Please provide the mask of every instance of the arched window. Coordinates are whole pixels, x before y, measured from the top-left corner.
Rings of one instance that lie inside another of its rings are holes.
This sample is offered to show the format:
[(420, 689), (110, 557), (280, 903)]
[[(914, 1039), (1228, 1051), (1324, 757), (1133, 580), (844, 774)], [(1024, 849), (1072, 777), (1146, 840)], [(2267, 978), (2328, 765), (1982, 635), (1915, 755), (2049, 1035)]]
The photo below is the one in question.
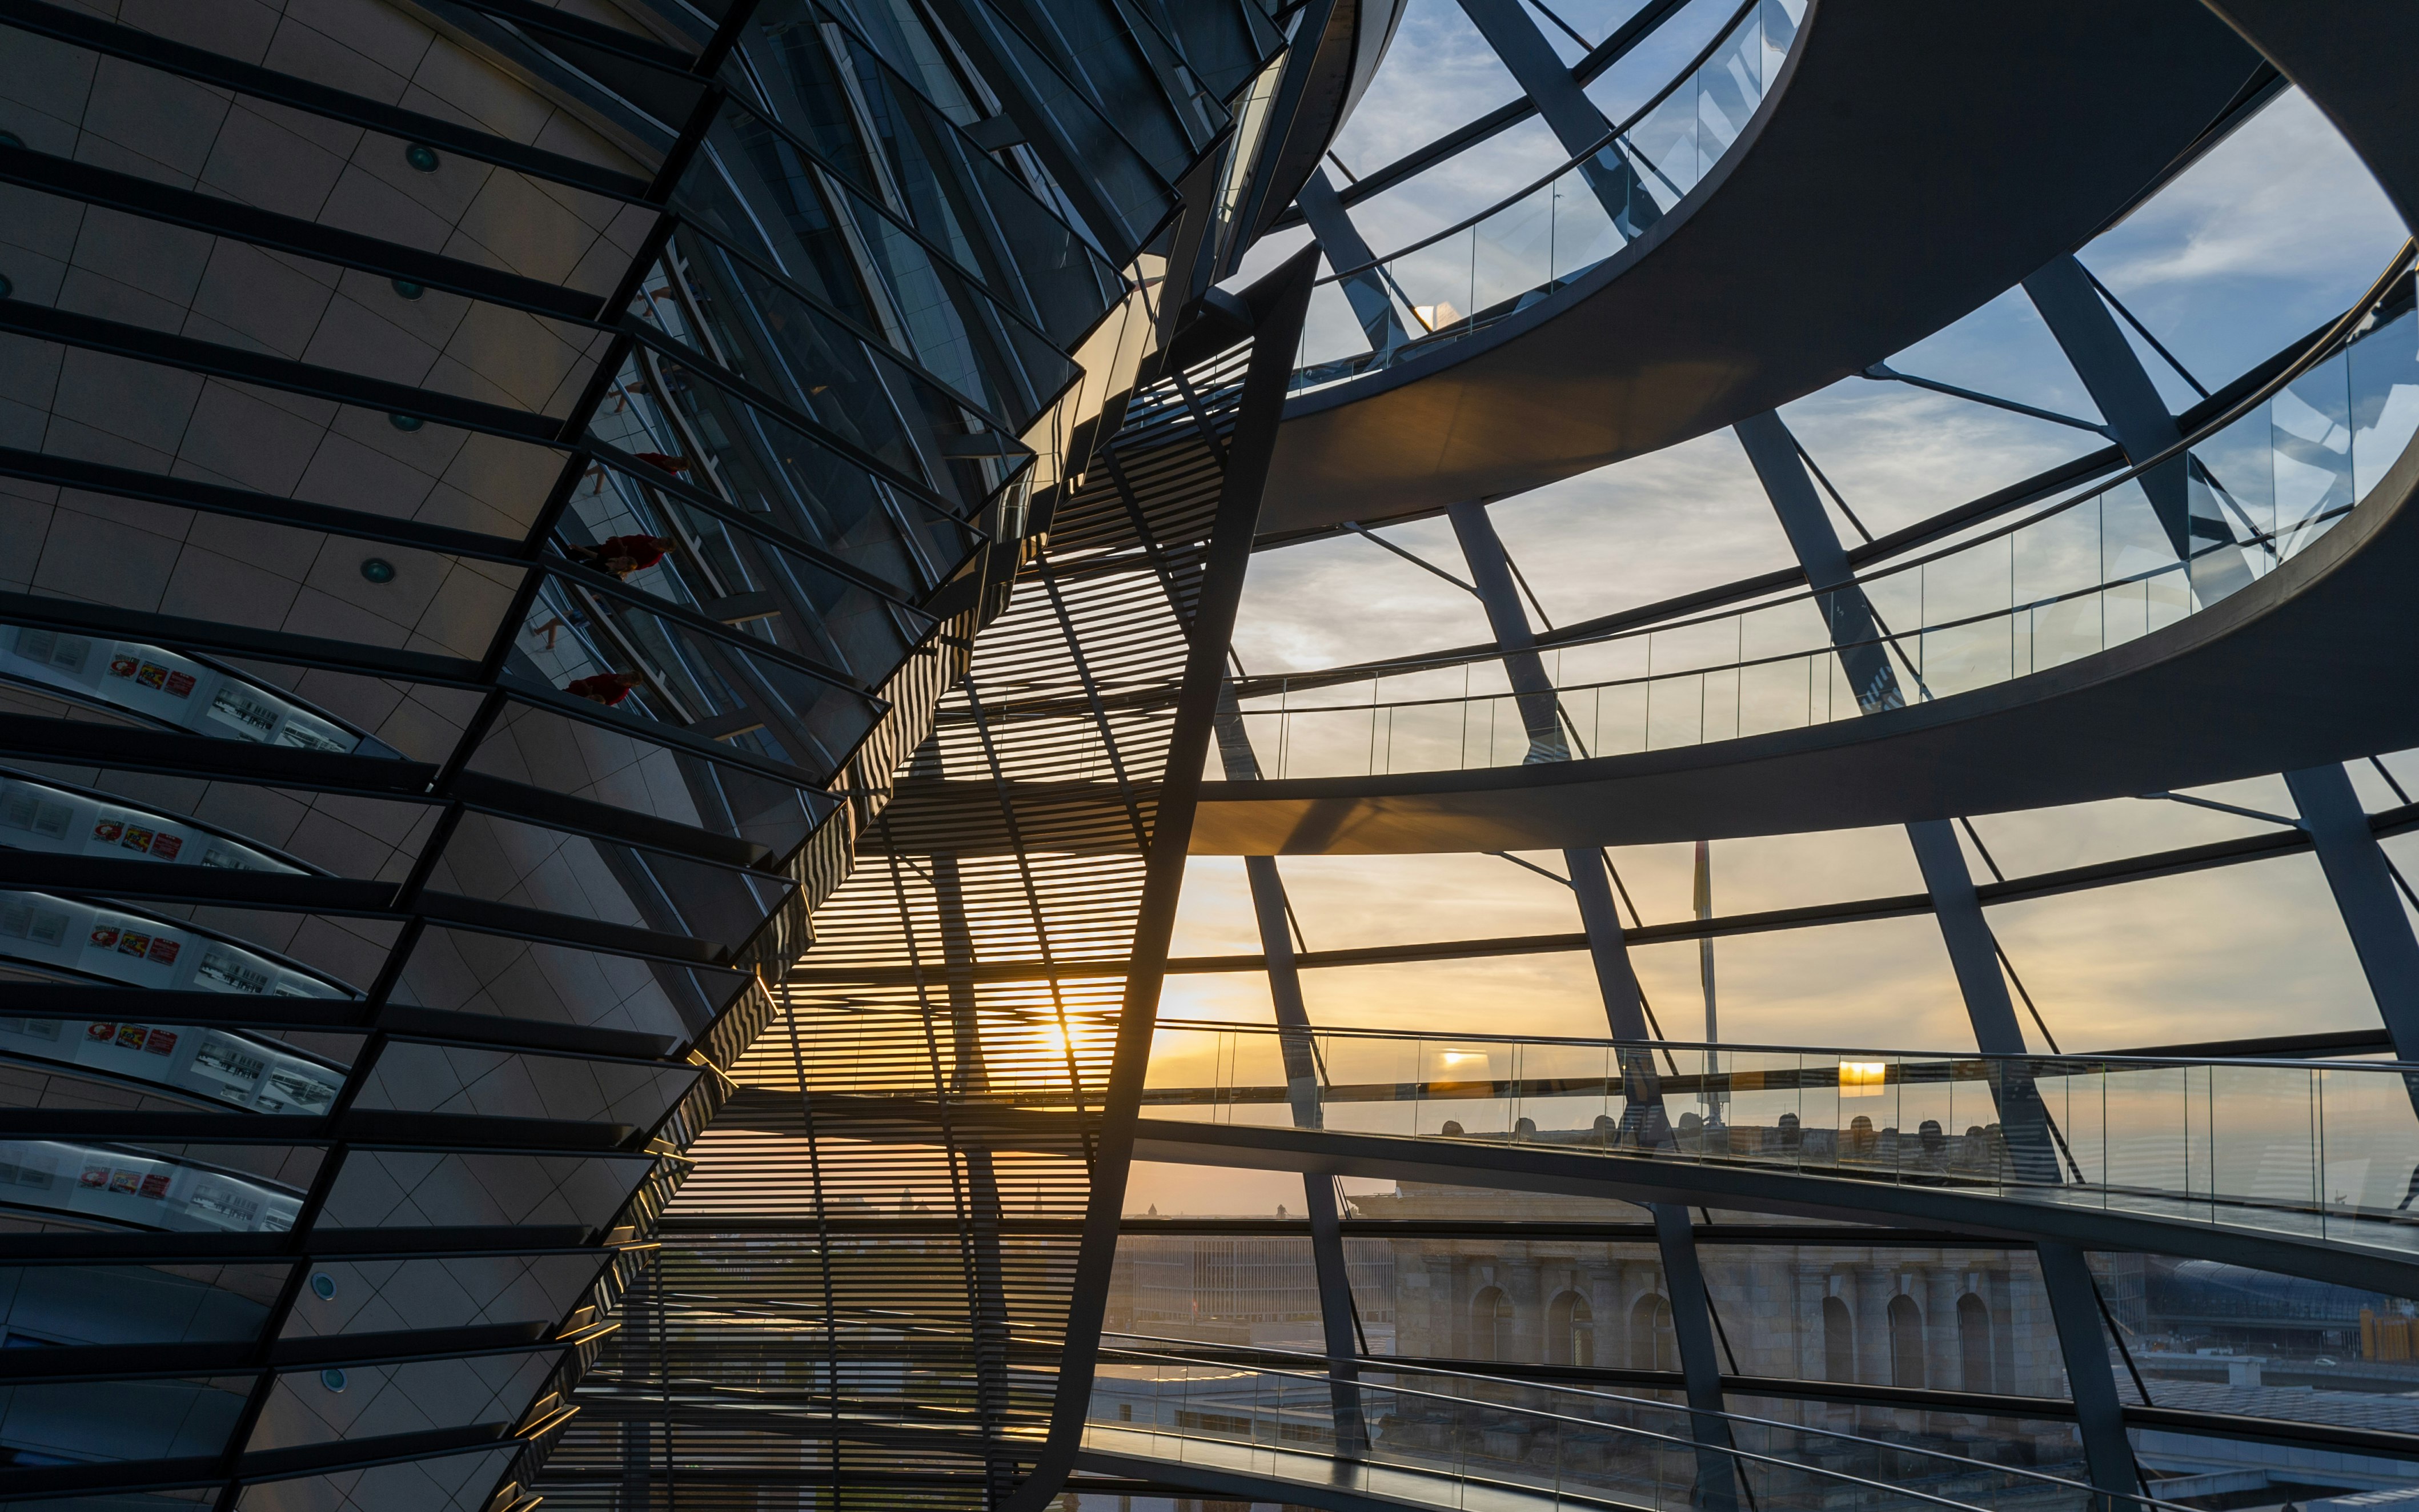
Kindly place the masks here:
[(1957, 1305), (1958, 1326), (1962, 1364), (1962, 1388), (1968, 1392), (1988, 1392), (1994, 1390), (1993, 1350), (1990, 1309), (1980, 1296), (1969, 1292), (1960, 1298)]
[(1471, 1335), (1473, 1353), (1477, 1359), (1487, 1361), (1505, 1361), (1512, 1358), (1514, 1307), (1503, 1288), (1490, 1286), (1481, 1290), (1472, 1301), (1471, 1311)]
[(1630, 1365), (1633, 1369), (1678, 1370), (1680, 1368), (1670, 1304), (1661, 1295), (1648, 1293), (1634, 1304), (1630, 1319)]
[(1822, 1321), (1826, 1380), (1839, 1382), (1852, 1382), (1857, 1380), (1855, 1345), (1852, 1316), (1846, 1302), (1835, 1296), (1823, 1299)]
[(1920, 1388), (1926, 1385), (1923, 1324), (1920, 1309), (1912, 1297), (1901, 1293), (1890, 1301), (1887, 1310), (1892, 1385)]
[(1548, 1310), (1547, 1363), (1590, 1366), (1595, 1363), (1592, 1307), (1585, 1298), (1575, 1290), (1566, 1290), (1553, 1299)]

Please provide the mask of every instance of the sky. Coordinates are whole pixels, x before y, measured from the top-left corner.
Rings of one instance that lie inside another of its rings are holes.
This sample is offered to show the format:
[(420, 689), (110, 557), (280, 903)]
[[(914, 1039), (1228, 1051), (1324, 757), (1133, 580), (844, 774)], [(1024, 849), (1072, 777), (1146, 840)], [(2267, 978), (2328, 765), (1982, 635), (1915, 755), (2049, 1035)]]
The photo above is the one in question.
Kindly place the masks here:
[[(1990, 921), (2042, 1023), (2027, 1037), (2072, 1051), (2375, 1026), (2377, 1015), (2315, 860), (2305, 855), (1991, 908)], [(2407, 233), (2364, 168), (2306, 99), (2289, 90), (2078, 256), (2209, 389), (2338, 315), (2392, 257)], [(1552, 623), (1567, 623), (1791, 564), (1789, 549), (1735, 440), (1725, 431), (1492, 504), (1494, 524)], [(1970, 1049), (1972, 1037), (1933, 919), (1919, 917), (1727, 938), (1714, 950), (1718, 1027), (1724, 1042)], [(2098, 436), (1900, 385), (1854, 378), (1784, 407), (1785, 419), (1868, 528), (1880, 534), (2099, 445)], [(1241, 665), (1256, 676), (1491, 640), (1474, 597), (1366, 541), (1348, 537), (1263, 552), (1255, 558), (1234, 641)], [(1577, 931), (1568, 887), (1500, 857), (1284, 857), (1279, 866), (1310, 949)], [(1604, 1014), (1584, 953), (1305, 972), (1303, 988), (1315, 1025), (1600, 1036)], [(1412, 0), (1382, 70), (1335, 146), (1348, 168), (1364, 173), (1518, 92), (1454, 0)], [(1887, 828), (1713, 842), (1714, 912), (1730, 914), (1923, 890), (1902, 830)], [(1975, 819), (1982, 843), (2009, 876), (2265, 831), (2271, 824), (2167, 801), (2130, 799)], [(2098, 412), (2027, 300), (2012, 291), (1890, 359), (1891, 367), (2089, 420)], [(1354, 211), (1379, 254), (1478, 210), (1562, 161), (1551, 136), (1533, 121)], [(1178, 957), (1258, 949), (1240, 860), (1201, 856), (1191, 862), (1173, 951)], [(1131, 1210), (1267, 1212), (1300, 1188), (1294, 1178), (1138, 1166)], [(1635, 969), (1669, 1037), (1702, 1039), (1706, 1011), (1696, 945), (1637, 948)], [(1648, 95), (1733, 8), (1701, 2), (1683, 14), (1672, 41), (1636, 55), (1591, 91), (1615, 119)], [(1686, 844), (1615, 850), (1614, 866), (1647, 923), (1688, 918), (1693, 856)], [(1161, 1018), (1270, 1022), (1264, 975), (1171, 976)], [(1434, 519), (1388, 529), (1387, 539), (1459, 577), (1464, 567), (1448, 526)], [(2291, 811), (2281, 779), (2264, 778), (2198, 794), (2261, 812)], [(1628, 0), (1572, 1), (1555, 12), (1593, 42), (1635, 8)], [(2137, 342), (2171, 409), (2192, 403), (2192, 390)], [(2372, 810), (2402, 801), (2365, 766), (2352, 774)], [(2419, 789), (2419, 752), (2385, 759), (2406, 788)], [(2387, 842), (2405, 871), (2419, 866), (2419, 836)], [(1258, 250), (1245, 274), (1300, 243)], [(1181, 1078), (1182, 1062), (1163, 1057), (1154, 1079)], [(1541, 22), (1568, 61), (1579, 48)], [(1558, 872), (1559, 855), (1518, 858)], [(1990, 865), (1965, 841), (1978, 879)]]

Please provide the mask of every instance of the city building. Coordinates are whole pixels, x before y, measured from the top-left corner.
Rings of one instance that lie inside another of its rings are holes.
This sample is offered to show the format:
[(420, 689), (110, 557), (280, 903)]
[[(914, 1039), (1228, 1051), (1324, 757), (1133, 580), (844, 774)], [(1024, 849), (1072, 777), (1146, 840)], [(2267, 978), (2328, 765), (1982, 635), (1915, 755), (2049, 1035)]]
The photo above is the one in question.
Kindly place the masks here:
[(1722, 1512), (2387, 1506), (2419, 1482), (2419, 652), (2406, 584), (2419, 564), (2419, 144), (2402, 104), (2419, 19), (2380, 0), (1927, 6), (1899, 0), (0, 0), (0, 1504), (74, 1512), (1199, 1507)]

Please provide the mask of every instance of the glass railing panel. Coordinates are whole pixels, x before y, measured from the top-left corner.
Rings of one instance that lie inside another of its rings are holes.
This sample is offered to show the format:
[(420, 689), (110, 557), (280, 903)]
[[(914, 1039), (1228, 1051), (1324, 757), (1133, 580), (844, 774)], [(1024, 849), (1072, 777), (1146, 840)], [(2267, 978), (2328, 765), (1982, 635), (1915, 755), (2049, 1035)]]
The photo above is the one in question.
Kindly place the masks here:
[(1641, 681), (1595, 688), (1589, 703), (1590, 749), (1601, 754), (1624, 753), (1647, 749), (1648, 688)]
[(1474, 314), (1494, 310), (1545, 285), (1553, 278), (1558, 207), (1554, 184), (1548, 182), (1472, 227), (1472, 270), (1468, 312)]
[[(1854, 591), (1792, 597), (1739, 612), (1620, 634), (1548, 655), (1566, 729), (1588, 756), (1672, 748), (1795, 728), (1989, 686), (2054, 668), (2173, 625), (2291, 556), (2348, 508), (2353, 455), (2351, 357), (2371, 347), (2381, 353), (2361, 390), (2369, 423), (2360, 442), (2382, 455), (2419, 430), (2419, 355), (2405, 355), (2419, 317), (2406, 314), (2196, 446), (2195, 453), (1959, 547), (1866, 577)], [(1412, 677), (1394, 673), (1355, 683), (1324, 683), (1251, 710), (1282, 748), (1281, 776), (1310, 777), (1518, 764), (1531, 756), (1518, 704), (1490, 691), (1410, 693)], [(1437, 665), (1419, 686), (1432, 689), (1454, 672), (1501, 675), (1497, 662)], [(1875, 687), (1861, 702), (1841, 662), (1844, 654)], [(2178, 541), (2196, 543), (2189, 565), (2178, 554)]]
[(1708, 673), (1689, 673), (1660, 677), (1646, 685), (1646, 749), (1659, 749), (1693, 746), (1705, 741)]
[(1789, 1167), (1805, 1160), (1806, 1112), (1802, 1057), (1791, 1053), (1750, 1050), (1726, 1050), (1720, 1053), (1720, 1074), (1715, 1085), (1724, 1121), (1732, 1132), (1723, 1145), (1729, 1157)]
[(2409, 1076), (2385, 1071), (2358, 1071), (2325, 1066), (2314, 1072), (2323, 1134), (2322, 1197), (2330, 1211), (2360, 1217), (2392, 1217), (2399, 1221), (2419, 1221), (2419, 1121), (2413, 1111), (2414, 1086)]
[(1670, 210), (1697, 181), (1700, 117), (1694, 87), (1683, 83), (1620, 139), (1626, 153), (1659, 210)]
[(2106, 1117), (2109, 1105), (2109, 1069), (2106, 1064), (2086, 1060), (2062, 1060), (2046, 1069), (2033, 1080), (2048, 1116), (2049, 1133), (2063, 1178), (2080, 1184), (2105, 1184), (2109, 1156)]
[[(1279, 739), (1272, 745), (1276, 752), (1275, 769), (1279, 775), (1307, 774), (1341, 769), (1369, 771), (1379, 718), (1375, 710), (1323, 709), (1284, 716)], [(1269, 743), (1257, 742), (1264, 749)]]
[(1929, 562), (1916, 573), (1920, 581), (1922, 635), (1917, 659), (1925, 690), (1935, 697), (2005, 680), (2013, 673), (2012, 619), (2005, 610), (2015, 601), (2012, 536)]
[(2206, 1068), (2212, 1111), (2211, 1194), (2217, 1201), (2314, 1211), (2320, 1205), (2322, 1168), (2319, 1105), (2314, 1071), (2296, 1067), (2216, 1065)]
[[(2188, 470), (2188, 495), (2191, 517), (2201, 530), (2221, 524), (2231, 540), (2247, 544), (2237, 547), (2211, 546), (2212, 565), (2240, 559), (2251, 579), (2265, 575), (2278, 561), (2274, 539), (2276, 522), (2271, 418), (2264, 403), (2191, 447)], [(2195, 589), (2204, 604), (2223, 595), (2220, 575), (2195, 562)]]
[(1417, 1041), (1321, 1034), (1316, 1041), (1323, 1073), (1320, 1104), (1323, 1127), (1333, 1130), (1404, 1135), (1416, 1134), (1422, 1058)]
[(1414, 317), (1407, 326), (1414, 344), (1396, 350), (1371, 351), (1371, 340), (1336, 322), (1317, 342), (1305, 342), (1297, 385), (1324, 383), (1388, 364), (1405, 351), (1420, 351), (1514, 313), (1610, 256), (1679, 202), (1739, 138), (1796, 33), (1795, 16), (1783, 0), (1769, 0), (1741, 16), (1694, 71), (1680, 79), (1624, 132), (1599, 150), (1465, 225), (1387, 258), (1379, 267), (1393, 291)]
[(1515, 1139), (1568, 1146), (1601, 1147), (1607, 1133), (1617, 1123), (1624, 1103), (1613, 1094), (1618, 1070), (1610, 1045), (1533, 1043), (1519, 1046), (1509, 1098)]
[(1699, 181), (1740, 137), (1762, 97), (1764, 41), (1759, 18), (1753, 14), (1728, 35), (1693, 77), (1699, 120), (1697, 176)]
[[(2383, 1242), (2384, 1220), (2410, 1224), (2419, 1134), (2410, 1071), (2395, 1065), (2155, 1061), (1893, 1054), (1888, 1052), (1427, 1037), (1318, 1031), (1321, 1120), (1329, 1129), (1623, 1152), (1645, 1144), (1666, 1158), (1739, 1162), (1999, 1193), (2023, 1199), (2085, 1203), (2310, 1235), (2329, 1230)], [(1215, 1064), (1215, 1096), (1197, 1094), (1203, 1053), (1153, 1070), (1154, 1100), (1242, 1121), (1284, 1122), (1285, 1076), (1274, 1030), (1222, 1027), (1206, 1057)], [(1163, 1026), (1161, 1036), (1204, 1034), (1208, 1026)]]
[(1086, 1441), (1096, 1447), (1284, 1480), (1348, 1486), (1387, 1501), (1450, 1507), (1557, 1506), (1570, 1501), (1679, 1511), (1739, 1500), (1770, 1512), (1913, 1512), (1943, 1505), (2070, 1512), (2108, 1504), (2086, 1484), (1936, 1447), (1899, 1432), (1870, 1438), (1799, 1423), (1724, 1415), (1722, 1448), (1696, 1443), (1691, 1413), (1643, 1394), (1615, 1395), (1399, 1367), (1364, 1374), (1357, 1387), (1362, 1443), (1344, 1451), (1333, 1394), (1311, 1358), (1285, 1371), (1174, 1354), (1136, 1341), (1105, 1350), (1087, 1412)]
[(1381, 265), (1401, 298), (1411, 301), (1410, 333), (1415, 338), (1425, 332), (1441, 332), (1460, 324), (1479, 307), (1475, 293), (1474, 277), (1477, 236), (1474, 228), (1465, 228)]
[(1414, 1130), (1420, 1135), (1451, 1138), (1499, 1136), (1509, 1129), (1508, 1101), (1497, 1093), (1498, 1084), (1509, 1071), (1515, 1047), (1499, 1041), (1422, 1040), (1412, 1041), (1417, 1071)]
[(1880, 1128), (1875, 1161), (1902, 1177), (1934, 1177), (1948, 1173), (1957, 1148), (1950, 1142), (1964, 1131), (1960, 1119), (1973, 1119), (1976, 1084), (1959, 1081), (1954, 1062), (1903, 1058), (1895, 1063), (1889, 1122)]
[(2348, 383), (2352, 429), (2353, 498), (2365, 497), (2379, 485), (2419, 430), (2419, 313), (2408, 312), (2378, 328), (2350, 348)]
[(1558, 176), (1548, 187), (1553, 205), (1552, 245), (1547, 282), (1558, 286), (1619, 252), (1626, 242), (1597, 184), (1616, 178), (1626, 191), (1623, 211), (1630, 214), (1626, 196), (1640, 195), (1635, 174), (1616, 149), (1608, 149), (1595, 161), (1601, 165), (1592, 175), (1575, 171)]
[(2352, 434), (2348, 363), (2331, 360), (2281, 389), (2269, 402), (2280, 552), (2288, 557), (2324, 531), (2334, 515), (2353, 503)]
[(1738, 693), (1739, 711), (1738, 735), (1747, 736), (1799, 728), (1819, 721), (1815, 707), (1818, 695), (1825, 690), (1829, 672), (1827, 656), (1802, 656), (1750, 663), (1740, 669)]
[[(1500, 700), (1484, 702), (1444, 702), (1403, 705), (1391, 710), (1385, 729), (1383, 771), (1466, 768), (1473, 764), (1473, 755), (1491, 759), (1494, 734), (1502, 712)], [(1483, 737), (1473, 749), (1473, 734)]]
[(1315, 285), (1306, 312), (1296, 365), (1305, 381), (1320, 381), (1324, 376), (1346, 377), (1346, 372), (1326, 375), (1330, 363), (1351, 372), (1376, 360), (1369, 336), (1341, 281)]
[(1777, 81), (1779, 69), (1796, 39), (1797, 29), (1805, 15), (1806, 0), (1763, 0), (1758, 11), (1763, 54), (1760, 76), (1764, 89), (1768, 91)]

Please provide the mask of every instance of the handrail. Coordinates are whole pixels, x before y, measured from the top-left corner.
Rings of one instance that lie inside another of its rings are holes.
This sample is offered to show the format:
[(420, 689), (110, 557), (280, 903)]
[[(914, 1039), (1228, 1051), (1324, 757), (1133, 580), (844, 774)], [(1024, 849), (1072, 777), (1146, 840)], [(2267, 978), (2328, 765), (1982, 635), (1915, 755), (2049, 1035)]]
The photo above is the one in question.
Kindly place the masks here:
[[(1929, 622), (1909, 630), (1878, 632), (1871, 637), (1825, 643), (1752, 658), (1598, 681), (1554, 685), (1551, 697), (1660, 682), (1793, 661), (1808, 656), (1826, 656), (1871, 646), (1896, 648), (1928, 635), (2000, 619), (2188, 570), (2195, 561), (2231, 547), (2258, 544), (2274, 539), (2276, 532), (2254, 532), (2250, 539), (2212, 545), (2194, 557), (2083, 587), (1961, 617)], [(1351, 713), (1475, 702), (1489, 700), (1549, 696), (1544, 692), (1526, 694), (1510, 689), (1361, 703), (1288, 705), (1277, 711), (1246, 711), (1246, 716), (1273, 714)], [(1579, 644), (1607, 644), (1618, 640), (1717, 623), (1749, 609), (1669, 622)], [(2342, 506), (2312, 517), (2296, 529), (2343, 517), (2352, 506)], [(1795, 596), (1754, 606), (1754, 609), (1780, 607), (1804, 600)], [(1359, 680), (1375, 683), (1388, 672)], [(1290, 682), (1281, 675), (1260, 681)], [(1266, 697), (1266, 692), (1240, 696)]]
[[(2419, 262), (2419, 238), (2408, 239), (2361, 297), (2291, 361), (2242, 396), (2160, 452), (2038, 511), (1927, 554), (1854, 576), (1851, 584), (1829, 590), (1808, 590), (1686, 619), (1628, 626), (1598, 636), (1555, 642), (1555, 651), (1611, 642), (1658, 631), (1718, 622), (1733, 614), (1821, 599), (1951, 557), (2065, 512), (2151, 472), (2223, 431), (2357, 338), (2359, 323), (2393, 292), (2393, 286)], [(1502, 659), (1501, 647), (1475, 653), (1452, 653), (1428, 660), (1400, 658), (1361, 669), (1320, 670), (1295, 674), (1302, 678), (1346, 683)], [(1263, 685), (1287, 681), (1286, 673), (1246, 680)], [(2238, 541), (2212, 545), (2211, 550), (2245, 544)]]
[[(1577, 1386), (1513, 1378), (1509, 1382), (1522, 1389), (1554, 1392), (1696, 1418), (1707, 1417), (1867, 1446), (1900, 1456), (1914, 1456), (1949, 1462), (1965, 1471), (1987, 1470), (2098, 1495), (2100, 1490), (2088, 1484), (2023, 1467), (2002, 1465), (1906, 1444), (1723, 1410), (1692, 1409), (1655, 1399)], [(1352, 1357), (1356, 1367), (1392, 1374), (1418, 1374), (1502, 1387), (1508, 1378), (1397, 1361), (1386, 1356), (1361, 1354)], [(1232, 1348), (1234, 1352), (1313, 1361), (1325, 1367), (1327, 1355), (1255, 1345)], [(1104, 1331), (1103, 1338), (1128, 1338), (1170, 1345), (1201, 1347), (1205, 1342), (1120, 1331)], [(2153, 1498), (2131, 1497), (2140, 1505), (2163, 1507), (2174, 1505)], [(1512, 1411), (1540, 1411), (1514, 1406)]]
[[(1710, 1451), (1732, 1460), (1776, 1467), (1783, 1471), (1906, 1497), (1959, 1512), (1980, 1512), (1974, 1505), (1929, 1493), (1733, 1446), (1699, 1443), (1691, 1438), (1533, 1409), (1494, 1404), (1497, 1410), (1601, 1432), (1609, 1430), (1699, 1453)], [(1104, 1363), (1117, 1356), (1182, 1365), (1250, 1370), (1256, 1374), (1297, 1380), (1325, 1387), (1335, 1384), (1328, 1374), (1226, 1365), (1200, 1358), (1108, 1347), (1100, 1350)], [(2110, 1492), (2072, 1482), (2061, 1482), (2090, 1495), (2178, 1512), (2190, 1512), (2177, 1504), (2164, 1503), (2127, 1493)], [(1362, 1384), (1362, 1389), (1444, 1402), (1462, 1403), (1468, 1399), (1408, 1387)], [(1964, 1460), (1970, 1468), (2002, 1473), (2011, 1469), (1984, 1461)], [(1137, 1430), (1156, 1430), (1156, 1425), (1106, 1425)], [(1728, 1413), (1689, 1412), (1693, 1415), (1729, 1417)]]
[(1960, 1061), (1995, 1061), (2033, 1065), (2064, 1062), (2154, 1067), (2196, 1066), (2256, 1067), (2302, 1070), (2333, 1069), (2419, 1074), (2419, 1061), (2376, 1060), (2328, 1060), (2240, 1057), (2152, 1057), (2115, 1054), (2019, 1055), (1964, 1050), (1945, 1051), (1663, 1040), (1625, 1041), (1584, 1037), (1422, 1031), (1413, 1029), (1325, 1026), (1288, 1028), (1277, 1026), (1160, 1018), (1155, 1027), (1185, 1030), (1478, 1044), (1548, 1045), (1665, 1052), (1702, 1051)]
[[(1419, 240), (1316, 281), (1321, 285), (1333, 283), (1424, 249), (1502, 211), (1601, 153), (1663, 103), (1697, 72), (1739, 25), (1757, 10), (1763, 0), (1745, 0), (1716, 30), (1711, 39), (1651, 99), (1583, 151), (1495, 204)], [(1664, 19), (1676, 20), (1679, 12)]]

